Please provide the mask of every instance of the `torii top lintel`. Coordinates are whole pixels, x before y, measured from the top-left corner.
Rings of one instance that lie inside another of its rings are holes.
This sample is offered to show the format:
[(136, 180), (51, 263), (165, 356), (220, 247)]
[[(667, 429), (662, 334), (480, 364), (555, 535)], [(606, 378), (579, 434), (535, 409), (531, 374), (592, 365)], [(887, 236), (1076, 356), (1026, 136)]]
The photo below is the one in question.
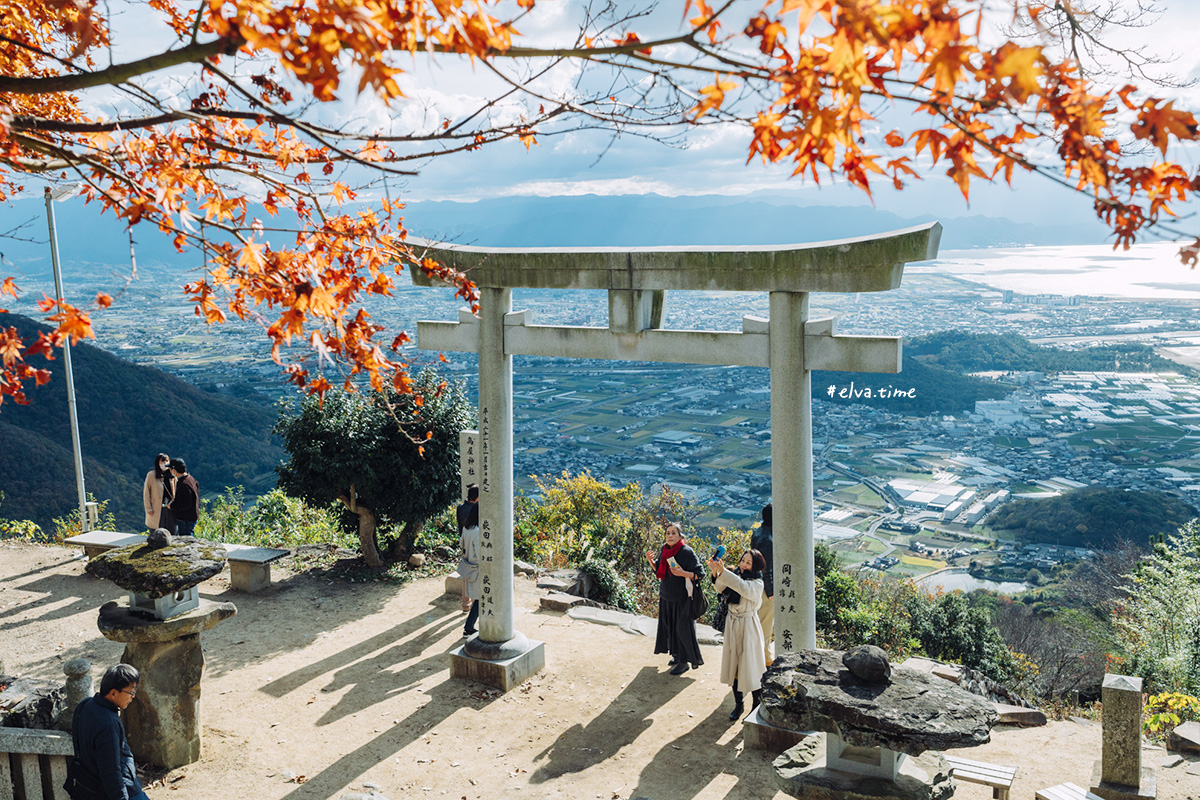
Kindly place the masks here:
[[(828, 292), (846, 293), (883, 291), (899, 287), (904, 263), (933, 259), (937, 255), (942, 227), (934, 223), (872, 236), (795, 245), (596, 248), (485, 248), (414, 239), (408, 241), (421, 255), (435, 259), (464, 272), (480, 287), (561, 289)], [(434, 286), (436, 282), (414, 267), (412, 280), (419, 286)]]

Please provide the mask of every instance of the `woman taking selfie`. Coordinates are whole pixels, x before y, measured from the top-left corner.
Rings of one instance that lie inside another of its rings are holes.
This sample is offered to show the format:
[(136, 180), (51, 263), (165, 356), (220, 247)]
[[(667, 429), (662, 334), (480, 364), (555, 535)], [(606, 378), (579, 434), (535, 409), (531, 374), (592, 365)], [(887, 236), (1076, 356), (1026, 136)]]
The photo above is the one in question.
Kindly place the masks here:
[(146, 527), (152, 530), (162, 528), (174, 532), (174, 519), (169, 506), (174, 497), (175, 479), (169, 468), (170, 459), (167, 454), (161, 453), (156, 457), (154, 468), (146, 474), (143, 493)]
[(744, 712), (743, 698), (746, 691), (752, 692), (752, 710), (759, 704), (761, 693), (761, 678), (766, 669), (764, 653), (764, 637), (757, 610), (762, 601), (764, 586), (762, 576), (766, 561), (758, 550), (750, 550), (743, 554), (737, 569), (728, 569), (719, 557), (708, 562), (716, 587), (728, 599), (728, 608), (722, 657), (720, 681), (732, 686), (735, 704), (729, 719), (736, 722)]
[(646, 556), (660, 580), (660, 596), (655, 653), (667, 653), (671, 654), (670, 675), (680, 675), (687, 671), (690, 665), (697, 668), (703, 663), (696, 634), (695, 623), (691, 613), (691, 593), (702, 591), (697, 582), (704, 571), (693, 551), (687, 545), (678, 523), (669, 523), (664, 530), (664, 545), (659, 553), (647, 552)]

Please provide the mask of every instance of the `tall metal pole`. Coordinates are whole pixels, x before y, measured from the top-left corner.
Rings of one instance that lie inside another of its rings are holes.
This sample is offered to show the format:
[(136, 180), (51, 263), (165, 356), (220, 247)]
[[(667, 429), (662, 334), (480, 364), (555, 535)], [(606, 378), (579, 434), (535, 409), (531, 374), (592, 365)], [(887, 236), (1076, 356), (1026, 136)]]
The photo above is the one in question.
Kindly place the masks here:
[[(71, 346), (69, 336), (63, 343), (68, 402), (80, 516), (81, 531), (88, 531), (88, 522), (86, 510), (86, 495), (74, 388)], [(44, 195), (46, 205), (53, 270), (57, 300), (61, 303), (65, 300), (62, 284), (52, 195), (50, 187), (46, 187)]]

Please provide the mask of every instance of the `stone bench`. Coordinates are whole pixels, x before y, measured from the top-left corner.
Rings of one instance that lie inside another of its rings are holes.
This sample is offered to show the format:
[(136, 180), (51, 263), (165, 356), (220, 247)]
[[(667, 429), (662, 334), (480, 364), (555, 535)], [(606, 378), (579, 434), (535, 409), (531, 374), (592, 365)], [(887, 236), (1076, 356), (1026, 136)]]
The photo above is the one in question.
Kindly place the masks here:
[[(270, 584), (270, 563), (289, 554), (287, 549), (269, 548), (238, 544), (224, 544), (229, 562), (231, 588), (253, 594)], [(114, 548), (144, 543), (146, 535), (106, 531), (93, 531), (66, 539), (64, 543), (82, 546), (90, 558)]]
[(70, 800), (63, 786), (66, 779), (67, 760), (74, 755), (71, 735), (60, 731), (0, 728), (0, 797), (16, 800)]
[[(952, 775), (956, 780), (985, 785), (992, 788), (994, 800), (1008, 800), (1010, 790), (1018, 769), (1017, 767), (990, 764), (943, 754)], [(1054, 798), (1054, 800), (1065, 800), (1065, 798)]]
[(1103, 800), (1099, 796), (1075, 784), (1067, 782), (1034, 792), (1037, 800)]

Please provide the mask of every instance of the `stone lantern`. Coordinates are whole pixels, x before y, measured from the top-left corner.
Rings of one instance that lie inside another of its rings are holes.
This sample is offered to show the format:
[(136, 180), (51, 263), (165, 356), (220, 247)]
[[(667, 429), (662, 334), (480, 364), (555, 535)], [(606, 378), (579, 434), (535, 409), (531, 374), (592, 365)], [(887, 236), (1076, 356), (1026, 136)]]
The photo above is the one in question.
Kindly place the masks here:
[(198, 635), (237, 613), (233, 603), (217, 603), (199, 598), (198, 584), (222, 571), (227, 557), (224, 545), (190, 537), (172, 537), (161, 529), (151, 534), (146, 543), (114, 549), (92, 559), (85, 568), (90, 574), (112, 581), (129, 593), (128, 598), (104, 604), (100, 610), (98, 624), (101, 633), (110, 640), (126, 643), (122, 661), (135, 667), (141, 675), (137, 696), (122, 714), (132, 752), (138, 760), (169, 769), (197, 761), (200, 756), (200, 688), (204, 659)]
[(806, 650), (780, 656), (765, 675), (762, 708), (767, 722), (778, 727), (814, 732), (774, 761), (776, 784), (787, 794), (807, 800), (869, 800), (873, 798), (907, 800), (944, 800), (952, 795), (956, 786), (941, 750), (986, 744), (998, 716), (990, 702), (942, 679), (908, 669), (891, 670), (885, 651), (868, 645), (846, 652)]

